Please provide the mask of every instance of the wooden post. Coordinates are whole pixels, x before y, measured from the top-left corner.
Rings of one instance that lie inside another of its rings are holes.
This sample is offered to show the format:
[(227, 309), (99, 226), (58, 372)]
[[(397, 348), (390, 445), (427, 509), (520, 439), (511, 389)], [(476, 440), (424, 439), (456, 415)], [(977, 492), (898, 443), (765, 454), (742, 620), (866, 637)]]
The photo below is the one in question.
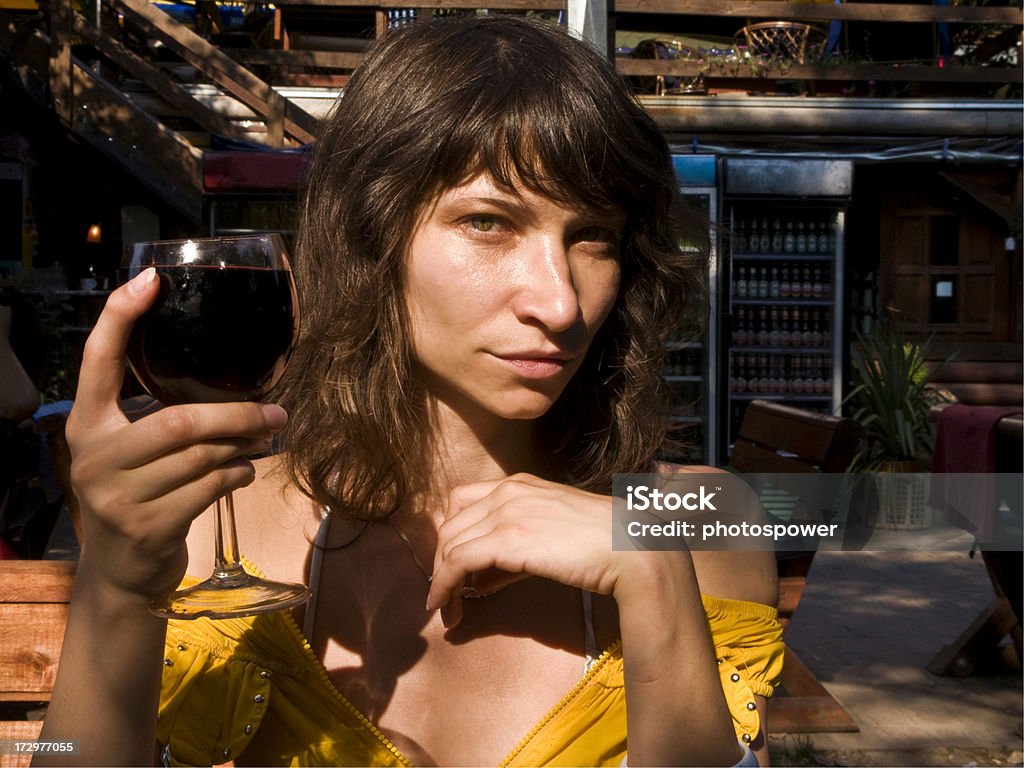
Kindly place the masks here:
[(72, 14), (70, 0), (54, 0), (50, 9), (51, 35), (51, 52), (49, 66), (49, 82), (54, 109), (62, 121), (68, 124), (72, 120), (73, 101), (71, 48), (69, 40), (71, 32)]

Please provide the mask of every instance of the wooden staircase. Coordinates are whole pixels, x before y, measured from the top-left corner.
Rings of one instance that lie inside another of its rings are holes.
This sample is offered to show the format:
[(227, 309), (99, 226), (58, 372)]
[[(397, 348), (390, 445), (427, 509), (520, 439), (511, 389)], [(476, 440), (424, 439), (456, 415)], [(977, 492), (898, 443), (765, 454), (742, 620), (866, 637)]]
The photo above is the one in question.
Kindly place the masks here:
[[(99, 6), (99, 24), (73, 9), (69, 0), (54, 0), (44, 7), (50, 28), (34, 27), (12, 14), (0, 13), (0, 53), (17, 72), (23, 87), (43, 106), (51, 109), (68, 129), (132, 175), (188, 219), (199, 222), (203, 212), (202, 158), (213, 135), (281, 148), (311, 143), (317, 131), (317, 118), (283, 96), (254, 72), (146, 0), (106, 0)], [(197, 83), (225, 98), (235, 107), (226, 115), (195, 94)]]

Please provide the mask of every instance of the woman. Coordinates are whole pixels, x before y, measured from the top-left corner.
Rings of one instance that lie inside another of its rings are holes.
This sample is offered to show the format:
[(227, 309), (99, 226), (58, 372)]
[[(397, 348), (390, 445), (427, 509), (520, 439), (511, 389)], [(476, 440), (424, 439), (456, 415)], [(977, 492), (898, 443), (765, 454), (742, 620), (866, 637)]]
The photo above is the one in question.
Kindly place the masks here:
[[(675, 184), (666, 143), (606, 61), (556, 28), (520, 19), (472, 17), (433, 22), (385, 36), (357, 71), (319, 139), (305, 195), (295, 256), (304, 327), (276, 405), (174, 406), (130, 425), (116, 407), (125, 338), (157, 293), (147, 273), (114, 293), (87, 347), (77, 403), (68, 426), (86, 531), (76, 593), (45, 738), (78, 738), (77, 762), (145, 762), (155, 744), (175, 763), (412, 764), (736, 764), (759, 733), (755, 694), (769, 694), (782, 652), (773, 608), (775, 588), (771, 555), (612, 551), (610, 488), (613, 473), (651, 471), (668, 422), (658, 375), (666, 332), (680, 323), (682, 299), (696, 291), (693, 268), (680, 254)], [(212, 523), (203, 510), (233, 488), (248, 562), (273, 579), (308, 582), (315, 593), (304, 612), (235, 620), (163, 623), (146, 614), (148, 600), (175, 587), (182, 575), (208, 572)], [(251, 464), (246, 458), (278, 435), (287, 451)]]

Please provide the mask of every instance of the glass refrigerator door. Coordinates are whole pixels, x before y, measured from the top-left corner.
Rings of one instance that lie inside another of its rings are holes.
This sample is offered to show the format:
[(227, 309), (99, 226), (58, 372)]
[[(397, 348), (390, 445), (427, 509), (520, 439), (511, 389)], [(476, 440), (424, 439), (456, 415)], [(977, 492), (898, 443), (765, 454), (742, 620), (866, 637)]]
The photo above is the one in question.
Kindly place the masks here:
[(729, 201), (728, 278), (725, 313), (729, 322), (723, 325), (724, 386), (728, 388), (728, 406), (724, 411), (726, 444), (734, 439), (747, 404), (754, 399), (781, 400), (806, 410), (835, 413), (841, 404), (843, 304), (843, 244), (844, 208), (833, 204), (805, 205), (783, 200)]
[(717, 253), (715, 249), (714, 225), (717, 219), (717, 190), (713, 187), (692, 187), (682, 186), (683, 196), (707, 223), (711, 248), (707, 256), (706, 291), (704, 300), (690, 302), (687, 322), (669, 341), (665, 374), (674, 395), (673, 423), (677, 428), (674, 437), (684, 445), (684, 451), (664, 454), (666, 459), (683, 463), (713, 463), (717, 450), (716, 444), (717, 430), (714, 421), (716, 397), (716, 360), (715, 356), (717, 327), (709, 319), (717, 316), (715, 285), (717, 281)]

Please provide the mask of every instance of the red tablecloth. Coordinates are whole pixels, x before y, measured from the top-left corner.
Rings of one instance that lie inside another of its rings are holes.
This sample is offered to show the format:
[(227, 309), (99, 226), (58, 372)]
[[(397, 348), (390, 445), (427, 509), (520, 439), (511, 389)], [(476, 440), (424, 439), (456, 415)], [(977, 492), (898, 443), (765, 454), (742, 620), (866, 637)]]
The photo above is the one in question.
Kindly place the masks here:
[[(1021, 413), (1021, 409), (977, 406), (954, 404), (943, 409), (939, 416), (932, 470), (930, 506), (943, 511), (951, 522), (975, 534), (980, 542), (993, 541), (997, 509), (996, 438), (999, 421), (1003, 418)], [(955, 481), (944, 481), (942, 474), (957, 473)]]

